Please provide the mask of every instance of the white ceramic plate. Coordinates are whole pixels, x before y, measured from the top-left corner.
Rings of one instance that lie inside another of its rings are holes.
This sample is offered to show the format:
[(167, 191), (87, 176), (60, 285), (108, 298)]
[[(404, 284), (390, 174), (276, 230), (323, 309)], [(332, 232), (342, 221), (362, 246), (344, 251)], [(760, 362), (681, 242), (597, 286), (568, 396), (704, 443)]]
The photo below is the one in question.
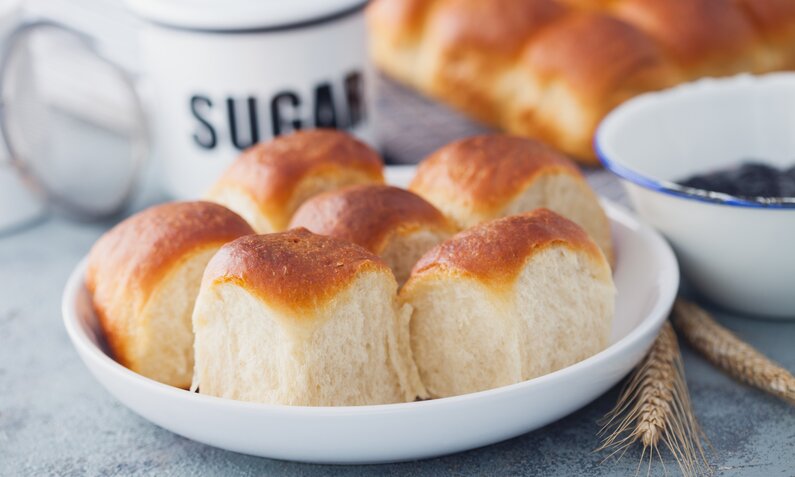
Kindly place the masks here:
[[(161, 384), (134, 373), (115, 362), (102, 349), (97, 327), (83, 283), (85, 262), (77, 266), (66, 286), (63, 298), (63, 312), (66, 329), (82, 360), (101, 384), (122, 403), (151, 422), (185, 437), (217, 447), (247, 454), (290, 460), (324, 463), (372, 463), (418, 459), (452, 453), (495, 443), (539, 428), (576, 410), (598, 397), (627, 374), (644, 355), (668, 314), (678, 288), (678, 267), (672, 251), (656, 232), (616, 206), (605, 203), (615, 236), (617, 261), (614, 277), (618, 290), (615, 317), (610, 346), (598, 354), (567, 368), (526, 382), (462, 396), (412, 403), (353, 407), (297, 407), (241, 402), (197, 394)], [(391, 183), (404, 184), (413, 168), (390, 168), (387, 175)]]

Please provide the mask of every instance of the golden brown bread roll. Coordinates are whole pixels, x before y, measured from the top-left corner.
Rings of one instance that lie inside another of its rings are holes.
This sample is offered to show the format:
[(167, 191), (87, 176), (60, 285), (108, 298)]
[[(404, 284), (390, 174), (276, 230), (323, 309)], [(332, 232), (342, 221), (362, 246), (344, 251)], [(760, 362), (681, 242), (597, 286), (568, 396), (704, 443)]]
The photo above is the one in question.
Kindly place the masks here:
[(453, 396), (515, 383), (555, 371), (591, 356), (607, 347), (614, 311), (614, 288), (609, 265), (602, 252), (576, 224), (548, 210), (540, 209), (530, 213), (498, 219), (464, 231), (427, 253), (416, 266), (401, 292), (401, 298), (415, 309), (411, 319), (411, 347), (423, 384), (431, 397)]
[(534, 140), (498, 134), (471, 137), (451, 143), (432, 154), (420, 164), (409, 189), (431, 202), (463, 229), (491, 219), (533, 210), (540, 207), (546, 207), (574, 221), (584, 228), (612, 262), (613, 249), (609, 222), (596, 196), (575, 164), (546, 145)]
[(428, 13), (438, 2), (430, 0), (388, 0), (390, 1), (370, 2), (367, 12), (370, 34), (370, 49), (378, 62), (378, 66), (400, 80), (428, 92), (419, 86), (422, 81), (419, 76), (428, 76), (428, 74), (416, 70), (420, 63), (420, 43), (425, 33), (425, 24)]
[(541, 30), (529, 44), (519, 60), (521, 87), (516, 88), (513, 99), (505, 105), (509, 130), (541, 139), (579, 158), (591, 158), (591, 138), (600, 119), (608, 111), (637, 93), (676, 84), (678, 71), (667, 64), (658, 46), (639, 30), (626, 22), (598, 12), (570, 14), (556, 22), (556, 27)]
[(196, 361), (195, 382), (201, 393), (240, 400), (293, 405), (328, 406), (378, 404), (411, 401), (424, 394), (410, 351), (408, 333), (409, 308), (397, 305), (397, 284), (392, 273), (382, 260), (358, 245), (328, 237), (312, 234), (303, 228), (286, 232), (244, 237), (223, 246), (207, 266), (193, 316)]
[[(496, 123), (503, 119), (504, 112), (493, 106), (504, 100), (512, 100), (515, 82), (522, 79), (511, 72), (528, 38), (528, 32), (537, 32), (561, 17), (567, 10), (560, 4), (546, 0), (521, 1), (511, 0), (497, 0), (474, 2), (470, 0), (451, 0), (439, 4), (431, 13), (431, 22), (436, 26), (430, 33), (433, 38), (426, 40), (431, 50), (423, 52), (423, 59), (434, 57), (434, 61), (424, 61), (426, 78), (423, 82), (432, 88), (432, 93), (446, 99), (457, 107), (470, 112), (478, 118), (489, 123)], [(491, 51), (490, 55), (483, 55), (482, 51)], [(472, 78), (479, 78), (478, 82), (472, 82)]]
[(328, 129), (315, 129), (297, 132), (255, 145), (247, 150), (226, 170), (207, 195), (207, 199), (224, 205), (235, 211), (248, 221), (259, 234), (285, 230), (292, 215), (305, 200), (319, 193), (355, 184), (383, 182), (383, 164), (377, 153), (371, 148), (345, 132)]
[(624, 0), (616, 3), (613, 12), (641, 29), (660, 44), (672, 60), (686, 70), (689, 77), (730, 75), (738, 72), (754, 70), (754, 56), (757, 37), (751, 22), (738, 7), (729, 0)]
[(318, 195), (304, 203), (293, 217), (290, 227), (304, 227), (315, 233), (353, 242), (380, 256), (393, 271), (399, 284), (405, 281), (417, 260), (427, 251), (453, 234), (454, 228), (441, 212), (422, 198), (407, 190), (385, 185), (360, 185)]
[(212, 256), (224, 243), (254, 232), (241, 217), (222, 206), (207, 202), (181, 202), (161, 205), (147, 209), (123, 221), (100, 238), (89, 254), (85, 283), (92, 296), (92, 302), (111, 351), (118, 362), (140, 374), (163, 383), (185, 388), (190, 385), (193, 371), (193, 334), (191, 326), (191, 315), (205, 266)]
[(734, 0), (734, 3), (741, 7), (762, 34), (773, 37), (777, 35), (791, 35), (795, 34), (795, 3), (790, 0)]
[(795, 68), (795, 14), (792, 0), (492, 0), (374, 0), (367, 9), (372, 54), (379, 67), (391, 75), (486, 122), (520, 135), (537, 137), (586, 162), (596, 163), (591, 140), (599, 120), (619, 103), (635, 95), (708, 75), (728, 75), (748, 71), (758, 73)]
[(757, 63), (755, 71), (760, 72), (775, 70), (781, 68), (792, 69), (795, 64), (795, 3), (791, 0), (735, 0), (752, 22), (764, 40), (764, 49), (755, 53), (754, 58)]

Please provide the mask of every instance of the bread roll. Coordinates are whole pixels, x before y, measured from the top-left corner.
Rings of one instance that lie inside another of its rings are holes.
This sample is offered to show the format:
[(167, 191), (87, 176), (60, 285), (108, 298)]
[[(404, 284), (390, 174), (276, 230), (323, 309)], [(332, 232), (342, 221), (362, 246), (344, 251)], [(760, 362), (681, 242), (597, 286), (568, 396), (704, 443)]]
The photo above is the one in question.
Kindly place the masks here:
[[(503, 118), (503, 112), (497, 105), (502, 100), (514, 101), (514, 82), (520, 79), (513, 73), (513, 66), (530, 36), (556, 21), (566, 13), (567, 9), (559, 3), (548, 1), (491, 0), (487, 1), (452, 0), (445, 2), (437, 2), (430, 14), (430, 20), (437, 27), (428, 32), (429, 38), (424, 39), (428, 49), (421, 52), (422, 71), (413, 73), (423, 75), (422, 83), (427, 85), (435, 96), (439, 96), (487, 123), (499, 123)], [(489, 51), (488, 55), (481, 54), (484, 50)]]
[(764, 40), (763, 49), (754, 53), (755, 71), (761, 73), (781, 69), (783, 64), (786, 69), (795, 69), (795, 2), (791, 0), (733, 0), (736, 5), (740, 6)]
[(754, 57), (757, 50), (757, 35), (750, 20), (732, 0), (624, 0), (616, 3), (613, 9), (614, 14), (640, 28), (662, 47), (669, 59), (686, 71), (688, 77), (715, 76), (729, 75), (744, 71), (754, 71)]
[(185, 388), (190, 387), (193, 371), (193, 335), (190, 318), (205, 267), (210, 258), (224, 243), (253, 232), (249, 225), (235, 213), (219, 205), (206, 202), (182, 202), (160, 205), (147, 209), (125, 220), (103, 235), (90, 251), (85, 283), (92, 296), (92, 303), (112, 354), (118, 362), (139, 374), (169, 385)]
[(374, 0), (367, 8), (371, 50), (378, 66), (392, 76), (483, 121), (516, 134), (538, 138), (586, 163), (597, 163), (591, 140), (598, 122), (619, 103), (635, 95), (706, 76), (729, 75), (745, 72), (761, 73), (795, 68), (795, 1), (786, 0)]
[(247, 401), (290, 405), (331, 406), (377, 404), (412, 401), (424, 392), (411, 357), (408, 336), (409, 307), (398, 307), (395, 277), (382, 260), (358, 245), (310, 233), (303, 228), (286, 232), (245, 237), (225, 245), (211, 260), (203, 279), (193, 318), (196, 357), (195, 384), (203, 394)]
[(450, 237), (454, 231), (453, 227), (441, 212), (422, 198), (406, 190), (386, 185), (360, 185), (318, 195), (303, 204), (292, 219), (290, 227), (304, 227), (313, 232), (353, 242), (380, 256), (393, 271), (399, 284), (404, 283), (416, 261), (431, 248)]
[(582, 229), (572, 222), (546, 209), (540, 209), (529, 213), (498, 219), (464, 231), (429, 252), (419, 261), (401, 292), (402, 299), (414, 307), (411, 323), (411, 346), (422, 381), (431, 397), (444, 397), (479, 391), (519, 382), (549, 373), (589, 357), (607, 347), (614, 311), (614, 288), (609, 265), (603, 254)]
[(319, 193), (355, 184), (383, 182), (383, 165), (377, 153), (368, 146), (344, 132), (328, 129), (317, 129), (297, 132), (255, 145), (244, 152), (223, 174), (207, 195), (207, 199), (224, 205), (237, 212), (249, 222), (259, 234), (285, 230), (292, 215), (305, 200)]
[(495, 134), (472, 137), (454, 142), (437, 151), (421, 163), (409, 189), (431, 202), (463, 229), (491, 219), (528, 211), (541, 207), (546, 207), (580, 224), (603, 250), (612, 264), (613, 249), (609, 222), (596, 196), (575, 164), (557, 152), (537, 141), (504, 135)]
[(638, 28), (617, 18), (598, 12), (584, 12), (565, 16), (555, 23), (556, 28), (550, 28), (539, 31), (523, 51), (518, 61), (518, 83), (522, 84), (504, 104), (506, 127), (511, 132), (540, 139), (586, 163), (597, 164), (592, 150), (592, 137), (599, 122), (606, 113), (622, 102), (640, 93), (671, 86), (682, 80), (679, 71), (666, 61), (661, 48)]

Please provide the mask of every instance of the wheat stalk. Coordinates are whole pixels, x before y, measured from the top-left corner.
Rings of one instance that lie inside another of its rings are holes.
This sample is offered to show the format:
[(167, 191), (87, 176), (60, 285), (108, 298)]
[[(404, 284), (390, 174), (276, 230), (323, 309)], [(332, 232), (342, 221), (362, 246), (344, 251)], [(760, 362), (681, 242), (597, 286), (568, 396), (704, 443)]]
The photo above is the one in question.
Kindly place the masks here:
[(772, 362), (762, 354), (716, 322), (706, 311), (694, 304), (679, 298), (674, 306), (673, 323), (691, 345), (711, 362), (737, 379), (783, 399), (795, 405), (795, 377), (785, 369)]
[(599, 435), (605, 437), (597, 451), (607, 450), (611, 452), (606, 459), (616, 455), (620, 458), (634, 443), (639, 441), (643, 447), (638, 468), (638, 473), (648, 453), (648, 464), (647, 475), (650, 471), (655, 452), (662, 462), (659, 445), (661, 441), (674, 457), (682, 473), (687, 476), (710, 470), (701, 442), (703, 435), (694, 416), (684, 376), (684, 370), (676, 335), (670, 323), (665, 322), (651, 349), (622, 390), (616, 406), (606, 417)]

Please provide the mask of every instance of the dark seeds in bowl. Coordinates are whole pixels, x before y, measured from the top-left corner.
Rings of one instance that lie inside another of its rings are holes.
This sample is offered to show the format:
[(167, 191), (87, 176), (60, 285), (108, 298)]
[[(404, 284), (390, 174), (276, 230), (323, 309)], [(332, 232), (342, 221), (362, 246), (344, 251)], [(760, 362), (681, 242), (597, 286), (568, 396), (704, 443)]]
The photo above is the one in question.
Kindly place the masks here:
[(790, 198), (795, 197), (795, 166), (785, 169), (780, 169), (757, 161), (747, 161), (733, 168), (696, 175), (678, 182), (680, 186), (706, 191), (726, 194), (746, 199), (763, 198)]
[(795, 166), (791, 166), (786, 172), (785, 186), (786, 190), (782, 190), (782, 195), (786, 197), (795, 197)]

